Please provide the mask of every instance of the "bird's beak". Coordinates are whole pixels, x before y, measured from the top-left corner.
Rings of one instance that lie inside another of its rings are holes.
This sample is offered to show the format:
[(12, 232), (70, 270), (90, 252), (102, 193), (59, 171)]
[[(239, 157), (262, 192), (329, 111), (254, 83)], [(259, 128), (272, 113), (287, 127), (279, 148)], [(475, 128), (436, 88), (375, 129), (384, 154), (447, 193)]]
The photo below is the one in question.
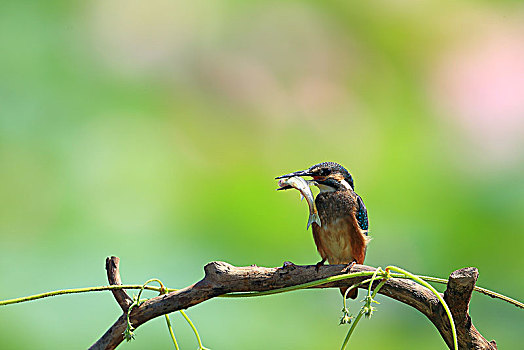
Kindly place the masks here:
[(297, 176), (314, 176), (307, 170), (302, 170), (304, 171), (299, 171), (283, 175), (280, 176), (275, 178), (276, 179), (287, 178)]

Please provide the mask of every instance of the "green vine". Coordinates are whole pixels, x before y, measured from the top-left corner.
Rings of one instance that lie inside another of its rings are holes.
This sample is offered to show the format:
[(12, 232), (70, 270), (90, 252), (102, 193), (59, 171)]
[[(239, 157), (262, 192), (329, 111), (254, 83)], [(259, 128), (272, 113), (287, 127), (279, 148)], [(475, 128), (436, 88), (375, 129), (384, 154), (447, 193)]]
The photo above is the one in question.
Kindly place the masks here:
[[(361, 308), (357, 316), (351, 326), (346, 336), (342, 345), (341, 350), (345, 349), (350, 338), (362, 316), (370, 318), (376, 309), (372, 304), (379, 304), (374, 298), (378, 292), (387, 281), (388, 279), (398, 276), (393, 276), (389, 271), (395, 271), (403, 275), (404, 278), (409, 278), (426, 287), (436, 296), (443, 306), (449, 319), (452, 332), (453, 342), (455, 350), (458, 350), (458, 344), (455, 324), (451, 313), (447, 304), (442, 297), (439, 292), (434, 289), (431, 285), (418, 276), (414, 275), (407, 271), (394, 266), (388, 266), (384, 272), (380, 266), (375, 271), (370, 279), (362, 282), (369, 283), (368, 292), (364, 300), (364, 304)], [(340, 324), (350, 323), (352, 319), (346, 306), (346, 298), (349, 288), (343, 296), (343, 316)], [(373, 284), (378, 275), (382, 277), (381, 281), (374, 290), (373, 293), (371, 292)], [(351, 287), (356, 287), (355, 285)]]
[[(129, 341), (135, 339), (134, 328), (131, 323), (130, 319), (130, 315), (132, 310), (135, 306), (139, 307), (142, 303), (149, 299), (140, 299), (142, 293), (149, 283), (156, 282), (161, 286), (158, 289), (160, 295), (166, 294), (171, 291), (166, 288), (163, 284), (159, 279), (154, 278), (145, 282), (142, 286), (137, 296), (133, 298), (134, 302), (129, 306), (127, 313), (127, 326), (124, 332), (124, 340)], [(190, 326), (194, 333), (196, 337), (198, 344), (198, 350), (209, 350), (202, 345), (202, 341), (196, 328), (191, 320), (183, 310), (179, 310), (179, 311)], [(176, 350), (179, 350), (179, 348), (168, 314), (165, 314), (166, 323), (168, 328), (168, 330)]]
[[(380, 267), (372, 271), (347, 273), (297, 285), (273, 290), (258, 292), (242, 292), (224, 294), (219, 297), (234, 298), (255, 297), (276, 294), (313, 287), (350, 278), (363, 277), (371, 277), (347, 288), (343, 300), (342, 317), (339, 324), (352, 324), (342, 344), (341, 350), (345, 349), (356, 327), (363, 316), (370, 318), (376, 309), (372, 304), (379, 304), (375, 299), (376, 295), (389, 278), (406, 278), (411, 279), (431, 290), (443, 305), (450, 322), (453, 337), (454, 349), (458, 349), (456, 330), (450, 310), (441, 296), (428, 282), (446, 284), (448, 280), (429, 276), (419, 276), (394, 266), (388, 266), (384, 271)], [(127, 326), (123, 335), (127, 342), (135, 338), (134, 329), (130, 320), (130, 315), (133, 308), (138, 307), (147, 299), (141, 299), (142, 291), (147, 290), (156, 291), (161, 295), (179, 290), (166, 288), (159, 279), (150, 279), (142, 285), (116, 285), (60, 290), (0, 301), (0, 306), (30, 301), (60, 295), (112, 290), (131, 289), (139, 290), (138, 296), (133, 297), (133, 302), (127, 312)], [(346, 304), (346, 296), (352, 290), (368, 283), (367, 294), (363, 301), (364, 303), (357, 316), (353, 319)], [(524, 309), (524, 303), (487, 289), (475, 286), (474, 290), (489, 296), (503, 300)], [(183, 310), (179, 311), (193, 331), (197, 340), (199, 350), (209, 350), (203, 346), (198, 332), (192, 321)], [(168, 330), (176, 350), (179, 348), (168, 313), (165, 317)], [(382, 279), (372, 291), (372, 286), (378, 278)], [(160, 287), (148, 286), (151, 282), (157, 282)]]
[(450, 310), (446, 303), (438, 291), (435, 290), (434, 287), (419, 277), (408, 272), (400, 268), (393, 266), (387, 266), (386, 271), (392, 270), (406, 275), (408, 278), (412, 279), (422, 285), (431, 290), (433, 294), (437, 297), (442, 304), (446, 312), (449, 319), (452, 331), (454, 347), (455, 350), (458, 350), (458, 346), (456, 329), (452, 315)]
[[(359, 284), (360, 285), (367, 283), (369, 283), (368, 291), (367, 295), (364, 300), (364, 304), (358, 314), (351, 326), (345, 338), (341, 347), (341, 350), (344, 350), (346, 347), (350, 337), (354, 331), (362, 316), (367, 316), (365, 317), (370, 318), (373, 312), (377, 309), (371, 305), (374, 303), (379, 304), (374, 298), (380, 289), (385, 283), (390, 276), (386, 273), (384, 278), (375, 289), (373, 293), (371, 293), (371, 289), (374, 282), (378, 274), (384, 274), (381, 268), (379, 266), (373, 274), (371, 278), (364, 281)], [(349, 311), (346, 305), (346, 299), (348, 292), (352, 289), (357, 287), (359, 285), (353, 285), (346, 291), (343, 297), (343, 316), (340, 324), (347, 323), (351, 323), (351, 317), (349, 315)], [(342, 322), (349, 318), (350, 322)]]
[[(112, 285), (59, 290), (22, 297), (4, 300), (0, 300), (0, 306), (37, 300), (44, 298), (62, 295), (83, 293), (126, 289), (133, 290), (138, 290), (142, 289), (160, 292), (162, 288), (151, 286), (142, 287), (142, 285), (131, 284), (127, 285)], [(269, 291), (257, 292), (252, 292), (230, 293), (219, 296), (229, 298), (242, 297), (254, 297), (275, 294), (312, 287), (330, 282), (356, 277), (356, 274), (360, 276), (372, 276), (373, 272), (361, 272), (354, 274), (349, 274), (339, 275), (316, 281), (294, 286), (277, 289)], [(524, 309), (524, 303), (488, 289), (475, 286), (473, 290), (494, 298), (497, 298), (512, 304), (517, 307)], [(419, 275), (418, 277), (425, 281), (446, 284), (448, 280), (439, 278)], [(391, 274), (391, 277), (402, 278), (406, 278), (401, 274)], [(170, 293), (179, 290), (177, 289), (166, 288), (166, 292)], [(330, 279), (335, 277), (339, 278), (332, 280)]]

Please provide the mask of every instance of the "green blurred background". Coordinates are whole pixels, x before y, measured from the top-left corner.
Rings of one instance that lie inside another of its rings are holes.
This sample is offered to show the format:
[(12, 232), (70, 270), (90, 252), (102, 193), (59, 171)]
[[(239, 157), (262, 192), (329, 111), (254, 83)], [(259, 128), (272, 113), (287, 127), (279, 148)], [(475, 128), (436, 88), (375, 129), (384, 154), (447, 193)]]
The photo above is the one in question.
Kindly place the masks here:
[[(287, 260), (303, 265), (319, 261), (310, 232), (306, 231), (307, 207), (294, 192), (277, 193), (275, 176), (323, 161), (339, 161), (353, 173), (357, 190), (368, 206), (372, 237), (366, 263), (375, 266), (394, 264), (416, 273), (445, 277), (455, 269), (474, 265), (481, 271), (478, 284), (522, 300), (524, 253), (524, 7), (521, 1), (381, 1), (365, 2), (319, 1), (146, 1), (102, 0), (82, 2), (54, 1), (7, 1), (0, 4), (0, 300), (58, 289), (106, 284), (104, 261), (110, 255), (120, 256), (124, 283), (141, 283), (155, 276), (171, 288), (184, 287), (202, 278), (205, 263), (220, 259), (236, 265), (278, 266)], [(348, 327), (338, 325), (342, 301), (337, 290), (318, 290), (245, 300), (211, 300), (188, 310), (207, 347), (214, 349), (339, 349)], [(2, 349), (86, 348), (97, 339), (121, 313), (109, 292), (58, 297), (0, 308), (0, 344)], [(361, 322), (349, 346), (373, 349), (445, 349), (438, 333), (422, 315), (402, 304), (380, 297), (381, 306), (372, 319)], [(502, 349), (517, 349), (521, 344), (524, 313), (511, 305), (476, 294), (470, 303), (473, 322), (485, 337), (496, 340)], [(163, 319), (159, 318), (138, 329), (136, 341), (120, 346), (127, 349), (172, 348)], [(196, 349), (194, 337), (180, 315), (172, 316), (182, 349)], [(351, 302), (353, 312), (361, 304)]]

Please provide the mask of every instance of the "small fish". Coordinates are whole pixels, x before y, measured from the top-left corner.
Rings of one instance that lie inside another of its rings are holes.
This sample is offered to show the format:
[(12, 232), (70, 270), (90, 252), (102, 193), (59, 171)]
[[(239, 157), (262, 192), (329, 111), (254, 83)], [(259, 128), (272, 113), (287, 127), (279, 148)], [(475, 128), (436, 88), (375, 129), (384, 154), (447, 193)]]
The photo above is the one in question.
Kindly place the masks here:
[(321, 222), (318, 213), (314, 200), (312, 192), (309, 186), (309, 182), (302, 178), (297, 176), (292, 177), (280, 179), (278, 183), (279, 187), (277, 190), (284, 190), (292, 188), (298, 189), (301, 194), (301, 199), (306, 198), (309, 208), (309, 212), (310, 214), (308, 219), (307, 230), (314, 221), (321, 227)]

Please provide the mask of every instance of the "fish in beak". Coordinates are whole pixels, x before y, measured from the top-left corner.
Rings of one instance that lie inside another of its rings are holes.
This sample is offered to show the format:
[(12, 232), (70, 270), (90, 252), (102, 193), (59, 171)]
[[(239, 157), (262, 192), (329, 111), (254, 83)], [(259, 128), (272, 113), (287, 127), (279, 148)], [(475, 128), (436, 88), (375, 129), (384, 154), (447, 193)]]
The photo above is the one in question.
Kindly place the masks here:
[(277, 178), (280, 179), (278, 184), (279, 186), (278, 190), (284, 190), (292, 188), (299, 190), (302, 198), (306, 198), (309, 208), (309, 216), (307, 226), (307, 230), (314, 221), (318, 226), (321, 226), (320, 218), (315, 204), (313, 195), (309, 185), (315, 181), (308, 181), (296, 175), (288, 176), (289, 174)]

